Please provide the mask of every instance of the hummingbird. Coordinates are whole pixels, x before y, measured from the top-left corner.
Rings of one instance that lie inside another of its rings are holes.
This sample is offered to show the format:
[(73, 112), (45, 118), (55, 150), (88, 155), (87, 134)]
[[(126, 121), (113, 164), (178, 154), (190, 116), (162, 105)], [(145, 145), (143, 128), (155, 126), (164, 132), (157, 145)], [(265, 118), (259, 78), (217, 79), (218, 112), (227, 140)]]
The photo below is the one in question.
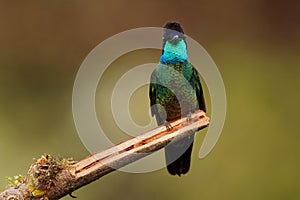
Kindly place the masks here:
[[(178, 22), (167, 22), (164, 26), (162, 54), (159, 62), (151, 75), (149, 90), (149, 94), (152, 116), (155, 116), (158, 125), (164, 125), (170, 130), (170, 121), (184, 117), (190, 116), (192, 112), (200, 109), (206, 112), (206, 108), (203, 91), (199, 76), (197, 71), (188, 60), (187, 45), (183, 29)], [(165, 154), (167, 169), (170, 174), (181, 176), (181, 174), (185, 174), (189, 171), (195, 131), (191, 131), (193, 132), (188, 136), (177, 141), (173, 141), (165, 147)]]

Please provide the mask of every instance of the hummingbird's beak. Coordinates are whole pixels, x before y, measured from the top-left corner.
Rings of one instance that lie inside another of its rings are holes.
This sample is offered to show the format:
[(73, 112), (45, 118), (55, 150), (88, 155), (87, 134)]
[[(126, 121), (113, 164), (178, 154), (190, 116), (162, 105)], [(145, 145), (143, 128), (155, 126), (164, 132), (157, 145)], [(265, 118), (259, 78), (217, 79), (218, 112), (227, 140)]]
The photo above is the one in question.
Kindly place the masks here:
[(174, 35), (172, 39), (172, 40), (176, 40), (180, 37), (178, 35)]
[(173, 45), (175, 45), (182, 39), (178, 36), (180, 35), (177, 35), (177, 34), (173, 36), (170, 41)]

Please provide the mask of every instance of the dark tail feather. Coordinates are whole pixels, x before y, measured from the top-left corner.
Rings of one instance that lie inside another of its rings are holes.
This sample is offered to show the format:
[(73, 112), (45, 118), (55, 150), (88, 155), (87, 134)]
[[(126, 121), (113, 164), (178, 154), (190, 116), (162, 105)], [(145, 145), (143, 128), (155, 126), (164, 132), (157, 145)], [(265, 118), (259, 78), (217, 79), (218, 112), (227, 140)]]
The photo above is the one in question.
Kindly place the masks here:
[[(190, 136), (189, 138), (185, 138), (179, 141), (170, 144), (165, 147), (165, 154), (166, 158), (167, 168), (170, 174), (175, 175), (177, 174), (179, 176), (182, 174), (186, 174), (189, 170), (190, 166), (192, 149), (193, 145), (193, 140), (194, 136)], [(185, 148), (187, 150), (177, 159), (176, 159)]]

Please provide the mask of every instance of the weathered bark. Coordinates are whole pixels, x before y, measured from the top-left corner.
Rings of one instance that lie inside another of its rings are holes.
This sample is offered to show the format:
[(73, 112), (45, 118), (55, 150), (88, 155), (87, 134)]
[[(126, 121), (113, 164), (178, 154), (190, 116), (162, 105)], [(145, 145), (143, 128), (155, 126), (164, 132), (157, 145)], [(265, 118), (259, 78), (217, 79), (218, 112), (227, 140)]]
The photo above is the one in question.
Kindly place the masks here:
[(48, 155), (43, 156), (39, 159), (31, 166), (25, 179), (16, 186), (7, 189), (0, 194), (0, 199), (20, 200), (25, 199), (58, 199), (71, 193), (77, 189), (94, 181), (111, 172), (150, 154), (164, 147), (173, 140), (177, 140), (187, 136), (192, 132), (189, 130), (199, 130), (208, 126), (209, 122), (209, 119), (203, 111), (197, 111), (191, 115), (190, 119), (184, 118), (171, 122), (172, 130), (167, 130), (166, 126), (160, 126), (143, 134), (95, 154), (89, 156), (81, 161), (77, 162), (69, 160), (54, 158)]

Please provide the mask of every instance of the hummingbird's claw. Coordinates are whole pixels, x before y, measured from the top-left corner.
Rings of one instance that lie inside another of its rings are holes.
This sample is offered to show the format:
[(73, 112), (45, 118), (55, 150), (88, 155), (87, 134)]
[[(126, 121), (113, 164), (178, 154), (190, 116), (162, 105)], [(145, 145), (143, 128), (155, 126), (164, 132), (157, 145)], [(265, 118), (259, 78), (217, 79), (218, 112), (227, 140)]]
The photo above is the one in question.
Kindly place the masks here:
[(168, 121), (165, 121), (164, 124), (165, 128), (166, 126), (167, 131), (169, 131), (174, 128), (172, 126)]
[(187, 115), (187, 122), (190, 122), (192, 118), (192, 113), (190, 111)]

